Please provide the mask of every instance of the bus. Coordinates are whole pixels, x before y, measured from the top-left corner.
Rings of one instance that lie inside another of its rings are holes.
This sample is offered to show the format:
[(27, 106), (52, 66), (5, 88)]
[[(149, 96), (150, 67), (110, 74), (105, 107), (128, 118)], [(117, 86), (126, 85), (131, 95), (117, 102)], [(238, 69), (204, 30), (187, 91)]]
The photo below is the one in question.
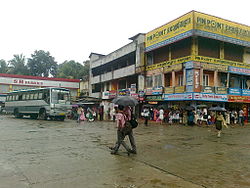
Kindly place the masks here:
[(24, 116), (29, 115), (33, 119), (38, 119), (36, 118), (47, 120), (48, 118), (58, 120), (64, 121), (67, 111), (71, 109), (70, 100), (70, 90), (63, 88), (36, 88), (38, 89), (33, 89), (19, 90), (7, 93), (5, 104), (5, 109), (7, 113), (13, 114), (17, 118), (21, 118)]

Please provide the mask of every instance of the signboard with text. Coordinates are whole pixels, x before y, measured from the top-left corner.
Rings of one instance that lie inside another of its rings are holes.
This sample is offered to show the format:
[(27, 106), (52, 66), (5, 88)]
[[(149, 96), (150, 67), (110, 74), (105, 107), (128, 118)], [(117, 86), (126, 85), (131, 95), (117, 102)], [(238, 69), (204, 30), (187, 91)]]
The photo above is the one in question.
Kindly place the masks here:
[(193, 99), (196, 100), (212, 101), (225, 102), (229, 101), (228, 100), (228, 99), (227, 95), (213, 94), (197, 93), (193, 93)]
[(192, 100), (192, 93), (185, 93), (181, 94), (163, 94), (163, 99), (167, 101), (171, 101), (186, 100)]

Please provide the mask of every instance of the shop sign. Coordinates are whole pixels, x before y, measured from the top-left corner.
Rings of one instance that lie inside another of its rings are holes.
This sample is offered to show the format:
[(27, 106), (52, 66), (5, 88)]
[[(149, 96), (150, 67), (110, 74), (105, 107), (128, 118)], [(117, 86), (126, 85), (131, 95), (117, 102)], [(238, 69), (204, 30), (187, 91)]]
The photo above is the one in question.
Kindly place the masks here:
[(144, 97), (145, 93), (143, 90), (140, 90), (138, 93), (139, 97)]
[(193, 13), (191, 12), (189, 13), (162, 26), (149, 32), (145, 35), (145, 41), (146, 51), (149, 49), (153, 49), (159, 47), (155, 45), (163, 43), (167, 40), (168, 40), (172, 38), (174, 40), (176, 36), (186, 32), (192, 29), (193, 25)]
[(127, 96), (129, 93), (128, 89), (120, 89), (122, 90), (118, 90), (118, 96)]
[(152, 95), (152, 94), (153, 90), (152, 92), (153, 88), (146, 88), (145, 91), (145, 95)]
[(196, 100), (212, 101), (225, 102), (229, 101), (228, 100), (228, 99), (227, 95), (213, 94), (197, 93), (193, 93), (193, 99)]
[(172, 87), (164, 87), (164, 92), (165, 94), (169, 94), (174, 93), (174, 88)]
[(214, 87), (208, 86), (203, 86), (202, 91), (204, 93), (214, 93)]
[(200, 70), (194, 70), (194, 91), (199, 92), (200, 90)]
[(212, 64), (217, 64), (218, 66), (218, 64), (227, 66), (242, 67), (246, 68), (250, 68), (250, 65), (245, 63), (238, 62), (226, 60), (213, 58), (201, 56), (194, 56), (193, 55), (192, 60), (203, 62), (204, 62)]
[(242, 90), (242, 95), (245, 96), (250, 96), (250, 89), (242, 89), (241, 92)]
[(192, 100), (192, 93), (185, 93), (181, 94), (163, 94), (163, 99), (167, 101), (171, 101), (184, 100)]
[(185, 65), (185, 69), (192, 69), (193, 67), (193, 61), (188, 61), (190, 62), (186, 62)]
[(241, 89), (237, 88), (229, 88), (228, 94), (229, 93), (231, 95), (241, 95)]
[(115, 98), (117, 93), (115, 92), (117, 91), (106, 91), (102, 93), (102, 99), (110, 99)]
[(162, 95), (154, 95), (150, 96), (146, 96), (146, 98), (145, 99), (149, 101), (158, 101), (162, 100)]
[(185, 91), (185, 87), (183, 86), (178, 86), (174, 88), (176, 94), (177, 93), (184, 93)]
[(156, 101), (149, 101), (148, 104), (153, 104), (154, 105), (159, 103)]
[(202, 63), (202, 68), (205, 70), (217, 70), (221, 72), (227, 72), (228, 70), (228, 66), (221, 65), (208, 63)]
[(169, 67), (175, 65), (181, 64), (185, 62), (190, 61), (192, 57), (191, 56), (188, 56), (181, 58), (168, 61), (166, 61), (156, 64), (150, 65), (146, 67), (146, 71), (148, 71), (161, 68), (165, 67)]
[(109, 92), (109, 99), (114, 98), (117, 96), (117, 91), (116, 90), (112, 90), (110, 91)]
[(227, 88), (225, 87), (216, 87), (216, 93), (219, 94), (227, 94)]
[(156, 87), (152, 89), (152, 95), (161, 95), (163, 92), (163, 87)]
[(246, 103), (250, 103), (250, 96), (243, 96), (229, 95), (228, 98), (228, 102), (235, 102)]
[(186, 92), (193, 92), (193, 85), (187, 85), (186, 88)]
[(193, 85), (193, 76), (194, 78), (193, 74), (193, 70), (192, 69), (190, 70), (186, 70), (186, 85)]
[(41, 81), (33, 80), (16, 79), (14, 79), (13, 82), (13, 84), (16, 84), (29, 85), (41, 86), (45, 84)]
[(229, 68), (229, 72), (232, 73), (246, 75), (250, 75), (250, 69), (241, 68), (237, 67), (234, 67), (230, 66)]
[(204, 13), (194, 12), (194, 29), (202, 31), (208, 33), (210, 33), (215, 36), (221, 36), (221, 38), (225, 40), (229, 40), (238, 39), (238, 41), (242, 41), (243, 42), (245, 41), (250, 42), (250, 31), (249, 26), (244, 25), (229, 21), (216, 17), (205, 14)]

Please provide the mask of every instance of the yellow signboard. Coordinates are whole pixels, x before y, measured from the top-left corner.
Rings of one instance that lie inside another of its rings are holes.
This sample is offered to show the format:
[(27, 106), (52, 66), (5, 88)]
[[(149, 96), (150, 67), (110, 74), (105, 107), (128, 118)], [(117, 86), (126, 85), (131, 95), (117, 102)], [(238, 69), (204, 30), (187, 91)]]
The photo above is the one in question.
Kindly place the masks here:
[(191, 12), (173, 21), (154, 30), (146, 34), (145, 39), (145, 43), (146, 47), (159, 43), (173, 37), (183, 33), (192, 29), (193, 26), (192, 21), (193, 20), (192, 17), (193, 12)]
[(248, 26), (229, 21), (219, 18), (201, 13), (198, 12), (194, 12), (194, 29), (195, 29), (207, 32), (225, 36), (232, 38), (246, 41), (250, 42), (250, 27)]
[(170, 61), (166, 61), (156, 64), (150, 65), (146, 67), (146, 71), (153, 70), (159, 68), (170, 66), (178, 64), (189, 61), (192, 59), (191, 56), (187, 56), (182, 58), (172, 60)]

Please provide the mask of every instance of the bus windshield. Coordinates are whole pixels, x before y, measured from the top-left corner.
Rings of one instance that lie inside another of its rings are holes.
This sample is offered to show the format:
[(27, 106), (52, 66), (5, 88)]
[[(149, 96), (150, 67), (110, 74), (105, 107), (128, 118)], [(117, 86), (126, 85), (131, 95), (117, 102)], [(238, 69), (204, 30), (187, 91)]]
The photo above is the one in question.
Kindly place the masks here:
[(51, 95), (52, 97), (51, 103), (54, 104), (69, 104), (70, 99), (69, 96), (70, 98), (69, 93), (69, 91), (65, 90), (57, 89), (52, 89)]

